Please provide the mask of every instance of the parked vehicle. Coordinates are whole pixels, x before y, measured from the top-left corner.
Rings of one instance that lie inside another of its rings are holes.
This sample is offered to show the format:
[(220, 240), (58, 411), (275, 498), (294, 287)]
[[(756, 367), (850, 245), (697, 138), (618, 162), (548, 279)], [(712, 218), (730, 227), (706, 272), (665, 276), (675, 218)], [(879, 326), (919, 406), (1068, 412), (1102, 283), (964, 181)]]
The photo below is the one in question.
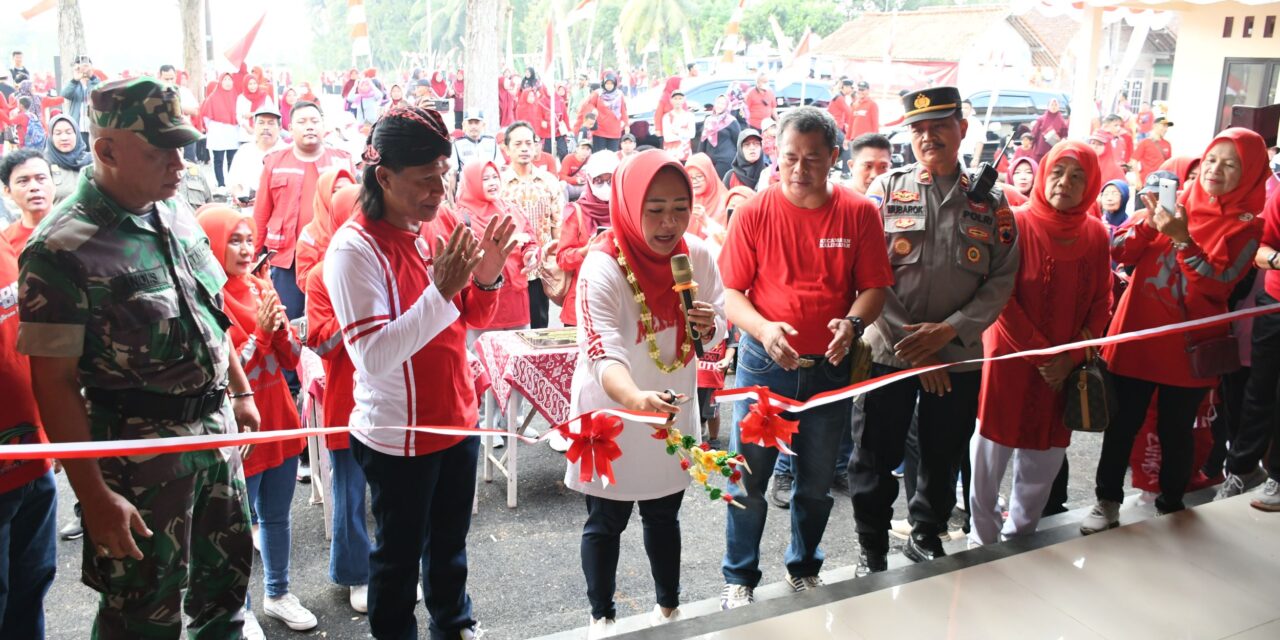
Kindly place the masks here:
[[(744, 76), (740, 77), (713, 77), (694, 84), (682, 86), (687, 104), (695, 116), (699, 136), (701, 134), (701, 122), (712, 109), (716, 98), (726, 93), (732, 83), (744, 83), (754, 87), (755, 77)], [(814, 80), (790, 81), (780, 90), (774, 89), (778, 102), (779, 117), (790, 109), (805, 103), (825, 109), (832, 97), (830, 83)], [(636, 136), (638, 145), (656, 144), (658, 139), (654, 133), (654, 119), (656, 108), (662, 94), (662, 87), (657, 87), (641, 95), (629, 103), (630, 130)]]

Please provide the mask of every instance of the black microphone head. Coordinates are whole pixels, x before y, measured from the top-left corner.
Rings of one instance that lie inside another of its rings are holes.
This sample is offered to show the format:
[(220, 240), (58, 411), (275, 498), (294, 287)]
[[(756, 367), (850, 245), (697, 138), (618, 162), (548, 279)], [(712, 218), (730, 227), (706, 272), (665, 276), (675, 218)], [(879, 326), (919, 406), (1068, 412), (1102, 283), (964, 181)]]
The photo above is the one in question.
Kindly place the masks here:
[(688, 255), (684, 254), (676, 254), (671, 257), (671, 265), (674, 281), (678, 284), (688, 283), (693, 281), (693, 273), (691, 264)]

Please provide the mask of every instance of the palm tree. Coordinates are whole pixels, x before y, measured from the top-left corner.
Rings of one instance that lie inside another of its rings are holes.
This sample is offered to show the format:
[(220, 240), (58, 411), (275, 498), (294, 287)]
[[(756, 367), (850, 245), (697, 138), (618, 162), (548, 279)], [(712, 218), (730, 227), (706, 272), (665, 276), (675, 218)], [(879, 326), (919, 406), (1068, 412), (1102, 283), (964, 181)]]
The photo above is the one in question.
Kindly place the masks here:
[(665, 62), (664, 51), (670, 43), (679, 48), (681, 31), (686, 28), (689, 18), (694, 12), (693, 0), (631, 0), (623, 6), (619, 19), (619, 32), (623, 44), (638, 52), (647, 48), (653, 43), (658, 43), (660, 59)]
[(461, 45), (465, 32), (468, 3), (464, 0), (415, 0), (413, 14), (420, 16), (411, 27), (411, 33), (420, 39), (423, 53), (432, 52), (437, 60), (450, 50)]

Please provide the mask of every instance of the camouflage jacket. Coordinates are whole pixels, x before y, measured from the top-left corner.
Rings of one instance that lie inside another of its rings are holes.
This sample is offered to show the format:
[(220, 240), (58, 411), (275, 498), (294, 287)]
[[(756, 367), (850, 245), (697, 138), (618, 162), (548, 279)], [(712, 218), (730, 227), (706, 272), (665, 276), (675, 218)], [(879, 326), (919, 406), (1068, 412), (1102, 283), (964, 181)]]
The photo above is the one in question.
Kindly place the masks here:
[[(222, 311), (221, 288), (227, 278), (190, 210), (176, 199), (156, 203), (156, 216), (131, 215), (103, 194), (87, 172), (81, 175), (77, 192), (41, 225), (21, 255), (18, 350), (33, 357), (79, 358), (79, 379), (84, 386), (113, 390), (136, 389), (171, 395), (192, 394), (226, 386), (229, 354), (226, 330), (231, 325)], [(91, 435), (94, 440), (180, 436), (223, 432), (230, 423), (229, 406), (198, 423), (148, 422), (89, 405)]]

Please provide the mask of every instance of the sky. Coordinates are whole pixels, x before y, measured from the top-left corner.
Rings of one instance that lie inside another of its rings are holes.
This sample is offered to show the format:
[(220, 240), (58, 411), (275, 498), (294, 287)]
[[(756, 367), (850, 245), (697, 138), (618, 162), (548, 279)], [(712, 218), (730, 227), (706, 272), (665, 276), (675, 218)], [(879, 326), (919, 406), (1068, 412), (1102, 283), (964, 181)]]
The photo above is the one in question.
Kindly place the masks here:
[[(181, 66), (182, 47), (178, 0), (80, 0), (88, 50), (96, 65), (110, 73), (126, 69), (151, 69), (166, 63)], [(269, 4), (270, 9), (250, 55), (250, 62), (291, 64), (301, 62), (309, 52), (310, 24), (303, 18), (306, 0), (209, 0), (214, 44), (215, 59), (227, 64), (221, 53), (244, 35)], [(35, 4), (38, 0), (1, 0), (0, 5), (0, 24), (6, 25), (5, 35), (0, 37), (0, 49), (7, 64), (9, 50), (24, 50), (26, 66), (34, 70), (52, 69), (54, 56), (58, 54), (56, 10), (50, 10), (28, 21), (22, 19), (21, 12)]]

